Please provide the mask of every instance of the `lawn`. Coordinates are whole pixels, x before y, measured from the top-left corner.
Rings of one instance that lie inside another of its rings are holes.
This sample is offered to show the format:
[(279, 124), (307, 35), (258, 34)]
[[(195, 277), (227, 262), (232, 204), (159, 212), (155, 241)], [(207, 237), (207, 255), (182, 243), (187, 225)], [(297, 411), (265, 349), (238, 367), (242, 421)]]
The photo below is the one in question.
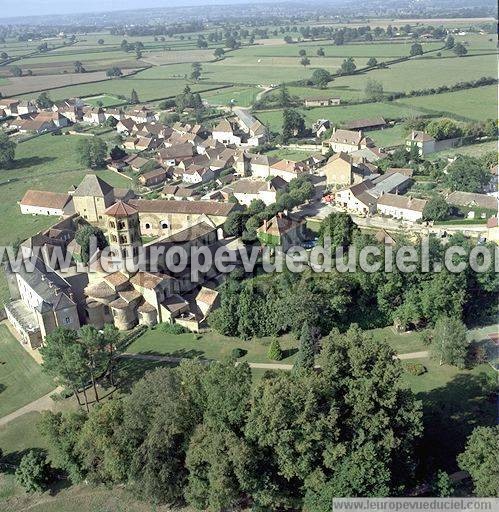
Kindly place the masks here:
[[(384, 58), (386, 59), (404, 56), (408, 56), (410, 52), (411, 42), (376, 42), (347, 44), (338, 46), (331, 42), (325, 41), (319, 41), (321, 42), (288, 44), (284, 43), (280, 45), (259, 45), (243, 48), (237, 51), (237, 56), (258, 57), (295, 57), (299, 60), (299, 50), (305, 50), (309, 58), (313, 58), (317, 62), (322, 62), (331, 57), (336, 58), (357, 57), (365, 60), (370, 57), (375, 57), (379, 60)], [(440, 48), (442, 43), (423, 43), (423, 47), (424, 51)], [(325, 57), (317, 57), (316, 53), (319, 48), (323, 48), (325, 52)]]
[(42, 372), (41, 368), (12, 335), (4, 324), (0, 326), (0, 418), (45, 395), (55, 388), (53, 381)]
[(393, 127), (387, 128), (381, 130), (377, 130), (366, 132), (366, 136), (367, 135), (374, 140), (377, 146), (382, 147), (387, 147), (399, 145), (404, 144), (406, 133), (402, 124), (398, 124)]
[(416, 331), (404, 333), (397, 333), (391, 326), (383, 328), (373, 329), (368, 331), (371, 336), (376, 340), (386, 342), (394, 349), (396, 353), (402, 354), (406, 353), (424, 351), (428, 348), (422, 343), (422, 333)]
[(450, 116), (457, 115), (472, 120), (483, 120), (497, 117), (497, 109), (498, 105), (497, 94), (497, 85), (489, 86), (436, 95), (408, 98), (398, 101), (399, 104), (423, 110), (430, 110)]
[[(246, 341), (220, 335), (212, 331), (202, 334), (200, 339), (196, 339), (196, 335), (191, 333), (176, 335), (163, 333), (158, 328), (147, 331), (127, 348), (127, 352), (133, 353), (152, 354), (186, 358), (195, 358), (219, 360), (230, 356), (233, 348), (240, 348), (247, 351), (246, 355), (238, 360), (242, 361), (271, 363), (266, 354), (271, 338), (265, 338), (256, 340)], [(290, 336), (282, 336), (280, 340), (281, 348), (285, 353), (285, 357), (281, 362), (287, 364), (292, 364), (298, 343)]]
[[(87, 172), (79, 162), (76, 151), (76, 145), (80, 137), (67, 135), (59, 136), (54, 136), (47, 134), (19, 144), (16, 149), (16, 160), (12, 169), (2, 171), (0, 178), (0, 244), (4, 245), (12, 242), (18, 237), (23, 239), (52, 224), (56, 219), (43, 216), (22, 215), (17, 202), (21, 200), (26, 190), (31, 188), (59, 192), (67, 192), (73, 184), (77, 186)], [(111, 171), (107, 170), (95, 171), (101, 177), (114, 186), (129, 187), (131, 182)]]
[[(112, 96), (117, 95), (122, 95), (128, 98), (130, 97), (132, 89), (135, 89), (141, 101), (147, 101), (175, 96), (181, 93), (187, 84), (194, 91), (201, 91), (215, 88), (216, 84), (193, 83), (183, 78), (179, 79), (145, 78), (142, 74), (138, 74), (131, 77), (127, 77), (116, 80), (107, 80), (103, 82), (74, 85), (64, 87), (50, 91), (50, 97), (54, 100), (58, 100), (76, 96), (108, 95)], [(31, 95), (24, 95), (25, 99)]]
[(493, 369), (488, 365), (481, 365), (471, 370), (461, 370), (445, 365), (440, 367), (436, 361), (426, 359), (417, 361), (424, 363), (428, 371), (423, 376), (415, 376), (405, 373), (403, 379), (423, 405), (425, 430), (421, 450), (422, 463), (426, 473), (433, 467), (443, 468), (450, 472), (457, 471), (456, 456), (464, 450), (465, 441), (475, 426), (482, 425), (494, 425), (496, 421), (495, 398), (493, 392), (497, 378)]

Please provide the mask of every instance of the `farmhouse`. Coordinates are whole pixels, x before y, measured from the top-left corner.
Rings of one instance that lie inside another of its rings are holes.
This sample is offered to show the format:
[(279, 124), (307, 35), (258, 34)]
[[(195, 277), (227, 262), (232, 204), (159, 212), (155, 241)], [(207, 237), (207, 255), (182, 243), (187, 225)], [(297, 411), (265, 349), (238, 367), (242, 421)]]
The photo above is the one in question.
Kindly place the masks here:
[(395, 194), (387, 193), (378, 198), (377, 209), (380, 214), (390, 216), (394, 218), (415, 222), (418, 220), (422, 219), (423, 211), (427, 201), (409, 196), (402, 196)]
[(55, 216), (63, 216), (68, 209), (71, 198), (68, 194), (58, 193), (47, 191), (33, 190), (29, 189), (25, 194), (20, 202), (21, 214), (29, 214)]
[(498, 199), (494, 196), (483, 194), (467, 192), (456, 191), (449, 194), (446, 200), (451, 205), (472, 208), (476, 208), (497, 211), (499, 204)]
[(284, 181), (289, 182), (293, 179), (303, 174), (309, 173), (309, 169), (307, 165), (302, 162), (297, 162), (289, 160), (284, 159), (270, 165), (270, 176), (277, 177), (281, 177)]
[(267, 205), (275, 203), (277, 198), (277, 193), (280, 191), (286, 190), (287, 182), (280, 177), (275, 177), (270, 180), (265, 180), (249, 178), (244, 178), (236, 181), (224, 189), (226, 191), (232, 193), (239, 203), (248, 206), (254, 200), (260, 199)]
[(99, 124), (104, 123), (106, 119), (104, 111), (101, 107), (83, 107), (83, 122), (96, 125)]
[(319, 176), (326, 176), (326, 184), (329, 186), (338, 187), (342, 187), (361, 182), (362, 181), (373, 174), (373, 171), (365, 165), (361, 164), (355, 165), (353, 159), (349, 154), (343, 152), (339, 152), (330, 157), (325, 165), (319, 169)]
[(341, 101), (341, 99), (336, 97), (324, 98), (315, 98), (311, 97), (313, 98), (308, 98), (304, 100), (304, 103), (306, 107), (320, 107), (329, 106), (340, 105)]
[(284, 252), (293, 246), (300, 245), (302, 241), (302, 236), (305, 224), (303, 220), (294, 217), (284, 212), (279, 212), (276, 216), (269, 220), (264, 222), (257, 230), (257, 236), (262, 244), (275, 247), (280, 246)]
[(208, 167), (200, 166), (196, 165), (192, 165), (185, 169), (182, 177), (183, 181), (190, 184), (194, 184), (205, 183), (212, 180), (214, 177), (214, 172)]
[(412, 131), (410, 135), (406, 140), (406, 151), (412, 151), (414, 147), (420, 157), (434, 152), (435, 152), (436, 148), (436, 140), (431, 136), (421, 131)]
[(45, 117), (39, 118), (38, 116), (34, 118), (29, 118), (23, 119), (17, 124), (20, 133), (29, 133), (40, 134), (54, 131), (58, 129), (54, 122), (50, 119), (44, 118)]
[(191, 188), (174, 185), (165, 185), (161, 192), (161, 196), (166, 199), (185, 200), (193, 200), (197, 199), (200, 195), (199, 191)]
[(374, 142), (369, 138), (364, 136), (362, 131), (353, 131), (334, 128), (330, 139), (323, 142), (323, 154), (327, 152), (330, 149), (336, 152), (341, 152), (350, 153), (357, 150), (374, 146)]
[(364, 215), (368, 215), (374, 213), (376, 210), (376, 197), (370, 193), (374, 186), (374, 184), (369, 180), (365, 180), (350, 187), (336, 192), (335, 197), (336, 204), (340, 207), (352, 212)]
[(160, 149), (157, 154), (157, 158), (159, 162), (163, 165), (172, 166), (176, 165), (183, 160), (195, 157), (195, 149), (192, 145), (188, 143), (182, 144)]
[(135, 121), (129, 118), (123, 118), (125, 119), (120, 119), (120, 120), (116, 125), (116, 131), (121, 134), (131, 135), (135, 127)]
[(212, 137), (215, 140), (224, 144), (228, 144), (241, 145), (241, 137), (237, 134), (237, 130), (233, 124), (226, 119), (224, 119), (219, 122), (217, 126), (213, 128)]

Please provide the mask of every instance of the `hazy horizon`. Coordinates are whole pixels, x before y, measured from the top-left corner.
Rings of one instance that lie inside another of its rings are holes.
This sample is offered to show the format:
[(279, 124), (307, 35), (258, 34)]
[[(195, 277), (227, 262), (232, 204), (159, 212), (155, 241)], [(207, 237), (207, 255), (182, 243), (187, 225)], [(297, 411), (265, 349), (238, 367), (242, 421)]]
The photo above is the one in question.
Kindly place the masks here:
[(123, 11), (143, 8), (180, 7), (202, 5), (259, 3), (269, 3), (275, 0), (87, 0), (83, 3), (79, 1), (69, 0), (24, 0), (18, 3), (10, 2), (4, 6), (0, 18), (11, 18), (37, 16), (56, 14), (68, 15), (81, 13), (102, 12)]

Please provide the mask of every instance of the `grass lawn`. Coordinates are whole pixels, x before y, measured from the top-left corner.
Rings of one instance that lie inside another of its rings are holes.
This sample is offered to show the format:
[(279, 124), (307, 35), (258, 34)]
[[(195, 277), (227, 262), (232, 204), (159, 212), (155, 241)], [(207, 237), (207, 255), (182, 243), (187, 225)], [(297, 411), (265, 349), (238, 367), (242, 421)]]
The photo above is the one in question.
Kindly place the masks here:
[(55, 388), (53, 381), (42, 372), (41, 368), (12, 335), (4, 324), (0, 326), (0, 418), (45, 395)]
[(454, 92), (441, 94), (430, 96), (423, 96), (404, 99), (396, 102), (400, 104), (413, 107), (417, 109), (423, 109), (433, 110), (450, 116), (457, 115), (473, 120), (482, 120), (497, 117), (497, 85), (493, 85), (483, 87)]
[[(52, 136), (47, 134), (19, 144), (16, 149), (16, 159), (12, 169), (2, 171), (0, 179), (0, 244), (4, 245), (12, 242), (18, 237), (23, 239), (51, 225), (55, 221), (53, 217), (22, 215), (17, 202), (21, 200), (26, 190), (31, 189), (50, 190), (56, 192), (67, 192), (72, 185), (78, 185), (88, 171), (77, 161), (76, 146), (79, 136)], [(97, 174), (112, 185), (122, 187), (130, 187), (130, 181), (109, 170), (97, 170)]]
[(422, 332), (417, 332), (399, 333), (395, 332), (393, 328), (389, 326), (384, 328), (374, 329), (368, 331), (371, 336), (376, 340), (382, 341), (386, 341), (396, 352), (400, 354), (423, 351), (427, 350), (427, 346), (424, 345), (422, 341)]
[(420, 448), (422, 460), (426, 473), (433, 467), (442, 468), (450, 472), (457, 471), (456, 456), (464, 450), (466, 439), (475, 427), (481, 425), (494, 425), (496, 421), (495, 399), (492, 390), (497, 379), (495, 372), (489, 365), (481, 365), (471, 370), (461, 370), (445, 365), (440, 367), (436, 361), (426, 359), (418, 361), (424, 364), (428, 371), (423, 375), (415, 377), (405, 372), (403, 380), (423, 403), (424, 438)]
[[(246, 355), (238, 360), (242, 361), (271, 363), (266, 354), (271, 338), (265, 338), (256, 340), (246, 341), (220, 335), (212, 331), (202, 334), (201, 339), (196, 339), (196, 335), (189, 333), (178, 335), (163, 333), (157, 329), (150, 329), (135, 341), (127, 348), (127, 352), (135, 353), (165, 355), (174, 357), (212, 359), (220, 360), (231, 355), (231, 351), (235, 348), (240, 348), (247, 351)], [(293, 337), (287, 335), (280, 338), (281, 349), (286, 353), (284, 359), (278, 362), (289, 364), (293, 362), (297, 344)]]
[(397, 124), (395, 126), (381, 130), (374, 130), (365, 133), (371, 138), (372, 138), (379, 147), (387, 147), (399, 145), (404, 144), (406, 133), (402, 124)]
[[(189, 81), (184, 79), (143, 79), (140, 74), (129, 78), (125, 77), (117, 80), (107, 80), (103, 82), (82, 84), (78, 85), (64, 87), (50, 91), (50, 97), (54, 100), (58, 100), (70, 97), (78, 96), (101, 95), (123, 95), (129, 99), (132, 89), (135, 89), (138, 94), (141, 101), (148, 101), (161, 98), (175, 96), (181, 93), (187, 84), (194, 91), (199, 91), (214, 88), (214, 84), (193, 84)], [(30, 95), (24, 95), (25, 98)]]
[[(19, 494), (11, 499), (0, 503), (2, 512), (24, 512), (28, 510), (32, 512), (73, 512), (77, 511), (100, 512), (169, 512), (173, 509), (166, 505), (156, 505), (139, 500), (130, 492), (118, 487), (112, 488), (107, 488), (103, 486), (97, 487), (82, 484), (65, 488), (63, 483), (53, 494), (48, 491), (44, 493), (26, 494)], [(179, 512), (195, 512), (191, 507), (175, 508)]]

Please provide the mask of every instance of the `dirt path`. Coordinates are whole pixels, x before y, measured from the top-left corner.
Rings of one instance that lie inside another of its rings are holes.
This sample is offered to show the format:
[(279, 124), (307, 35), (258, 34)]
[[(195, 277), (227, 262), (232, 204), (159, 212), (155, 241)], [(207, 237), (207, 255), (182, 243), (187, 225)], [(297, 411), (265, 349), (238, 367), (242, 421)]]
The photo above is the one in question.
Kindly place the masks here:
[[(123, 353), (119, 357), (131, 359), (135, 359), (153, 361), (173, 363), (177, 364), (186, 358), (148, 354)], [(292, 370), (294, 364), (274, 363), (262, 363), (246, 361), (250, 368), (273, 370), (283, 370), (287, 371)], [(421, 351), (419, 352), (415, 352), (397, 355), (393, 357), (402, 360), (425, 358), (429, 358), (429, 353), (426, 351)], [(210, 364), (213, 360), (205, 359), (199, 359), (200, 364)], [(243, 363), (241, 362), (236, 362), (236, 365)]]
[(39, 412), (47, 410), (53, 410), (55, 403), (50, 396), (54, 393), (60, 393), (63, 389), (62, 387), (58, 387), (46, 395), (34, 401), (29, 403), (13, 412), (1, 418), (0, 419), (0, 427), (5, 425), (11, 421), (27, 413), (32, 412)]
[[(124, 358), (144, 360), (173, 363), (180, 363), (184, 358), (146, 354), (124, 353), (118, 357)], [(249, 368), (263, 369), (290, 370), (293, 368), (293, 364), (265, 363), (248, 362)], [(202, 364), (209, 364), (214, 361), (207, 359), (199, 359), (198, 361)], [(242, 363), (236, 361), (236, 365)]]
[(422, 351), (418, 352), (414, 352), (401, 354), (396, 355), (395, 357), (400, 360), (417, 359), (424, 358), (428, 358), (429, 356), (429, 352), (427, 351)]

